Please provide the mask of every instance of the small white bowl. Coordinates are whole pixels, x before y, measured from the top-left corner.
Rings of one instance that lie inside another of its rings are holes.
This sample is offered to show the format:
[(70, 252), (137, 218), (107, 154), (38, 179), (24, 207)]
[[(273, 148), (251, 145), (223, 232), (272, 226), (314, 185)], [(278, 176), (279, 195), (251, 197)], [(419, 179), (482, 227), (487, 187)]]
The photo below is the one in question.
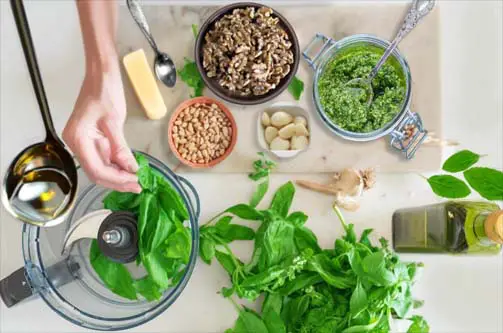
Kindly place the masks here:
[[(259, 113), (257, 121), (257, 134), (260, 147), (265, 151), (272, 154), (277, 157), (281, 159), (287, 159), (292, 158), (296, 156), (300, 153), (310, 148), (312, 135), (311, 128), (311, 122), (307, 111), (303, 108), (293, 103), (285, 102), (277, 102), (267, 108)], [(307, 129), (309, 134), (308, 139), (308, 145), (305, 149), (301, 150), (276, 150), (274, 151), (269, 149), (269, 146), (265, 140), (265, 129), (262, 123), (262, 116), (263, 112), (269, 113), (269, 116), (278, 111), (284, 111), (293, 116), (294, 117), (298, 116), (302, 116), (306, 119), (307, 123)]]

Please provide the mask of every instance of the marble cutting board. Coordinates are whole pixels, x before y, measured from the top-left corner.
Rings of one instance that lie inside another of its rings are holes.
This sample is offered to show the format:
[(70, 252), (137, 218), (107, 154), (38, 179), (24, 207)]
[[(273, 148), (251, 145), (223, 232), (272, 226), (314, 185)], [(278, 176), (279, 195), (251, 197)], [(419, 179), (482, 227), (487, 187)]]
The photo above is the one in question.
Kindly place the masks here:
[[(313, 73), (302, 58), (297, 75), (305, 82), (305, 91), (299, 103), (309, 112), (311, 120), (311, 148), (294, 159), (281, 162), (276, 172), (292, 173), (299, 172), (303, 173), (334, 172), (346, 167), (373, 167), (382, 172), (430, 171), (439, 169), (441, 161), (441, 146), (422, 146), (412, 160), (406, 161), (399, 152), (390, 151), (387, 138), (365, 143), (355, 143), (340, 139), (327, 131), (319, 119), (312, 101), (312, 83)], [(320, 32), (337, 40), (356, 33), (367, 33), (390, 39), (401, 25), (408, 3), (337, 4), (308, 6), (304, 5), (273, 6), (294, 25), (302, 51), (316, 32)], [(412, 74), (412, 110), (420, 114), (427, 129), (441, 138), (441, 108), (439, 12), (438, 7), (416, 27), (401, 44), (400, 49), (409, 62)], [(128, 110), (128, 118), (125, 129), (127, 139), (132, 148), (148, 152), (179, 172), (188, 172), (192, 170), (180, 164), (170, 151), (167, 141), (167, 125), (171, 112), (190, 95), (189, 89), (180, 79), (173, 90), (158, 83), (168, 109), (168, 115), (160, 121), (147, 120), (125, 73), (123, 74)], [(211, 6), (170, 6), (165, 4), (144, 6), (144, 11), (160, 49), (171, 55), (179, 69), (183, 66), (184, 57), (193, 59), (194, 38), (191, 24), (201, 26), (204, 21), (217, 7)], [(239, 132), (236, 146), (232, 154), (218, 166), (204, 171), (218, 173), (249, 172), (259, 150), (256, 127), (258, 114), (274, 102), (293, 102), (291, 95), (286, 91), (272, 101), (260, 106), (244, 107), (227, 103), (236, 118)], [(139, 48), (144, 48), (151, 64), (155, 56), (125, 6), (121, 6), (118, 39), (120, 57)], [(214, 97), (210, 90), (205, 88), (204, 95)]]

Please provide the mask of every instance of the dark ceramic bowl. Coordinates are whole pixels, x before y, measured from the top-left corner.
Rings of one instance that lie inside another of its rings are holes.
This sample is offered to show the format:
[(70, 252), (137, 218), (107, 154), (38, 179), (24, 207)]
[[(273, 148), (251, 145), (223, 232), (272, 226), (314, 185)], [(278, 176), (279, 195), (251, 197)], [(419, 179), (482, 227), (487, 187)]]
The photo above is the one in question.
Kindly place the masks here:
[(219, 97), (231, 103), (243, 105), (254, 105), (264, 103), (276, 97), (286, 89), (297, 72), (300, 58), (300, 51), (297, 37), (292, 26), (280, 13), (273, 9), (273, 15), (279, 18), (279, 24), (285, 31), (288, 35), (292, 45), (291, 49), (294, 55), (294, 63), (291, 65), (291, 69), (287, 76), (282, 79), (276, 88), (263, 95), (257, 96), (253, 95), (249, 96), (242, 96), (227, 89), (219, 85), (217, 79), (208, 77), (203, 66), (203, 54), (202, 50), (207, 32), (213, 28), (215, 23), (225, 15), (232, 13), (233, 9), (252, 7), (258, 8), (266, 6), (257, 3), (247, 2), (239, 2), (221, 8), (211, 15), (202, 26), (198, 35), (195, 46), (195, 60), (199, 71), (207, 87)]

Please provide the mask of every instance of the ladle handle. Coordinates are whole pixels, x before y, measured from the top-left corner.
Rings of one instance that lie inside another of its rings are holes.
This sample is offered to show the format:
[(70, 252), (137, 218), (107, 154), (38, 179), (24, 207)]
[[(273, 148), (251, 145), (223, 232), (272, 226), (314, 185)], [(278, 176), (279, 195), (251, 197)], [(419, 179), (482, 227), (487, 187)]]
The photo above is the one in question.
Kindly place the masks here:
[(370, 82), (375, 76), (387, 59), (392, 53), (398, 45), (408, 33), (414, 29), (421, 20), (423, 18), (432, 11), (435, 5), (435, 0), (413, 0), (409, 10), (405, 19), (400, 29), (388, 48), (386, 50), (376, 66), (373, 69), (368, 78)]
[(11, 6), (18, 32), (24, 53), (31, 79), (34, 90), (39, 106), (40, 111), (42, 116), (48, 140), (56, 141), (61, 143), (56, 133), (53, 123), (46, 95), (37, 61), (36, 55), (25, 10), (24, 7), (23, 0), (10, 0)]
[(127, 5), (130, 12), (133, 18), (134, 19), (149, 43), (156, 54), (157, 55), (161, 54), (158, 47), (152, 35), (147, 21), (140, 4), (139, 4), (138, 0), (127, 0)]

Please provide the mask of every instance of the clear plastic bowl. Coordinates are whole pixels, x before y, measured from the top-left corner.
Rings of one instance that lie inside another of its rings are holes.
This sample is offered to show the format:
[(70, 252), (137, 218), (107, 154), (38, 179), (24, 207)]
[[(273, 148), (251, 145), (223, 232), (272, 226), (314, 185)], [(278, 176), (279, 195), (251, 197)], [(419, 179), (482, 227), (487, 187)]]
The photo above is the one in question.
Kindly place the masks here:
[[(112, 293), (95, 273), (89, 261), (90, 240), (81, 240), (74, 245), (68, 258), (61, 256), (63, 238), (70, 226), (83, 216), (93, 211), (103, 208), (102, 200), (110, 190), (91, 184), (82, 171), (79, 177), (79, 182), (87, 187), (79, 193), (75, 208), (68, 220), (60, 225), (50, 228), (41, 228), (26, 224), (23, 229), (22, 241), (27, 279), (31, 286), (56, 313), (77, 325), (95, 330), (115, 331), (128, 329), (142, 324), (161, 314), (179, 297), (186, 285), (193, 271), (197, 259), (199, 232), (198, 234), (199, 200), (198, 196), (192, 185), (182, 177), (178, 176), (165, 165), (151, 156), (146, 155), (151, 166), (161, 173), (179, 193), (187, 206), (190, 218), (187, 222), (192, 232), (192, 247), (189, 263), (185, 269), (185, 273), (178, 285), (165, 291), (160, 301), (150, 302), (143, 299), (129, 300)], [(50, 268), (63, 261), (75, 278), (65, 285), (59, 285), (57, 272)], [(134, 262), (127, 265), (134, 278), (145, 273), (136, 267)], [(75, 268), (77, 264), (81, 268)]]

